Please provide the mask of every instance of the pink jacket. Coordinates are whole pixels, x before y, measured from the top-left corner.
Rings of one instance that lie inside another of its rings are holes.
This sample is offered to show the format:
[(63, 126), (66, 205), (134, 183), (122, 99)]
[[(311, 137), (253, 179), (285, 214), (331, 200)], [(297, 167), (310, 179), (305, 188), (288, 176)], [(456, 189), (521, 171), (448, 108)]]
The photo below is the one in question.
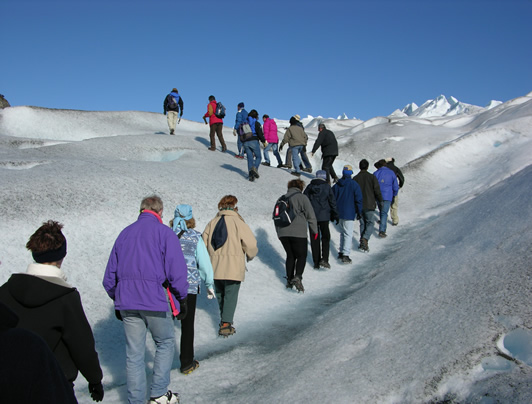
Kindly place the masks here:
[(264, 123), (263, 128), (264, 136), (266, 141), (271, 144), (275, 143), (276, 145), (278, 142), (278, 138), (277, 127), (276, 122), (272, 119), (268, 118)]
[(212, 125), (216, 123), (223, 123), (223, 119), (216, 117), (215, 112), (217, 103), (215, 99), (208, 104), (208, 108), (207, 112), (204, 116), (204, 118), (209, 117), (209, 125)]

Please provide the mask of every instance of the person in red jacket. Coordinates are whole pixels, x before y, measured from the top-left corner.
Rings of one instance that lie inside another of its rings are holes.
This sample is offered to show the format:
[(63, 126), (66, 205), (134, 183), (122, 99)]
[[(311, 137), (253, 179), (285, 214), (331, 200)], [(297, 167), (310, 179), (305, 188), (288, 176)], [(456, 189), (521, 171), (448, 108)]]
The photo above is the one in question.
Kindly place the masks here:
[(209, 150), (214, 151), (216, 150), (215, 135), (216, 134), (219, 140), (222, 147), (222, 152), (225, 152), (227, 150), (222, 131), (223, 127), (223, 119), (219, 118), (215, 115), (216, 107), (217, 103), (215, 98), (212, 94), (209, 98), (209, 102), (208, 107), (206, 114), (202, 117), (206, 125), (207, 123), (206, 117), (210, 118), (209, 119), (210, 131), (210, 145)]

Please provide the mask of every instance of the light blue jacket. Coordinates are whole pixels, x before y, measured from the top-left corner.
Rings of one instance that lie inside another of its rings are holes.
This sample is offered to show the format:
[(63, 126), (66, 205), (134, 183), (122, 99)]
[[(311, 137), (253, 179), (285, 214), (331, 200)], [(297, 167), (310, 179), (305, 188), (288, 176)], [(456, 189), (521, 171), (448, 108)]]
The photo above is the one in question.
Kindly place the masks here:
[(183, 233), (180, 238), (181, 247), (187, 264), (188, 273), (187, 280), (189, 284), (188, 293), (191, 294), (198, 294), (200, 289), (201, 279), (205, 282), (207, 289), (214, 289), (213, 269), (209, 254), (204, 242), (199, 232), (193, 229), (189, 229)]

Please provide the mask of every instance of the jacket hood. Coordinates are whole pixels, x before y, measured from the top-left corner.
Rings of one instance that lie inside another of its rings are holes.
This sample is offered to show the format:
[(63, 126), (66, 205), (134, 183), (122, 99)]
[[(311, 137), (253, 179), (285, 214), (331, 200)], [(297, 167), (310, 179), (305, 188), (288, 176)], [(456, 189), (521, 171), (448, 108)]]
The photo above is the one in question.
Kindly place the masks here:
[(338, 187), (343, 187), (347, 185), (349, 181), (351, 181), (352, 178), (350, 177), (345, 177), (345, 176), (338, 180), (338, 182), (334, 185), (340, 186)]
[(12, 297), (20, 304), (25, 307), (30, 308), (39, 307), (75, 291), (76, 289), (70, 286), (60, 278), (52, 277), (37, 276), (25, 274), (13, 274), (7, 282), (7, 288)]
[(324, 191), (322, 191), (322, 189), (325, 185), (325, 189), (327, 189), (327, 185), (328, 185), (325, 180), (321, 179), (313, 179), (310, 183), (308, 187), (308, 193), (312, 195), (317, 195)]

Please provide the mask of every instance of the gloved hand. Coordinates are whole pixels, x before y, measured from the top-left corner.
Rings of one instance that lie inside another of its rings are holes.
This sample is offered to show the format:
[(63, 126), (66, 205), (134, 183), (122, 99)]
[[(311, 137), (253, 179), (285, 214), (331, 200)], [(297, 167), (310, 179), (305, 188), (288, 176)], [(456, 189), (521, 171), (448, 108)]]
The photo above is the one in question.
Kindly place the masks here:
[(179, 301), (180, 307), (180, 311), (178, 315), (176, 317), (177, 320), (182, 320), (186, 317), (187, 313), (187, 304), (186, 299), (182, 299), (184, 300)]
[(361, 216), (359, 213), (357, 213), (356, 217), (357, 218), (355, 219), (360, 221), (362, 217)]
[(233, 135), (236, 136), (238, 135), (237, 131), (235, 130), (237, 129), (233, 129)]
[(115, 310), (115, 316), (118, 320), (122, 321), (122, 317), (120, 311), (121, 310)]
[(104, 394), (104, 389), (102, 384), (101, 382), (96, 384), (89, 383), (88, 388), (93, 401), (99, 402), (103, 400)]
[(282, 151), (284, 145), (283, 144), (279, 146), (279, 151)]
[(318, 238), (318, 234), (317, 232), (314, 236), (314, 240), (317, 240)]
[(207, 291), (207, 297), (208, 299), (212, 299), (215, 298), (215, 293), (214, 289), (210, 288)]
[(164, 111), (163, 114), (166, 115), (166, 111)]
[(208, 124), (208, 123), (205, 117), (203, 117), (203, 119), (206, 125)]
[(183, 114), (183, 113), (181, 110), (180, 115), (181, 118)]
[(266, 140), (263, 144), (263, 146), (265, 149), (268, 145), (268, 143)]

